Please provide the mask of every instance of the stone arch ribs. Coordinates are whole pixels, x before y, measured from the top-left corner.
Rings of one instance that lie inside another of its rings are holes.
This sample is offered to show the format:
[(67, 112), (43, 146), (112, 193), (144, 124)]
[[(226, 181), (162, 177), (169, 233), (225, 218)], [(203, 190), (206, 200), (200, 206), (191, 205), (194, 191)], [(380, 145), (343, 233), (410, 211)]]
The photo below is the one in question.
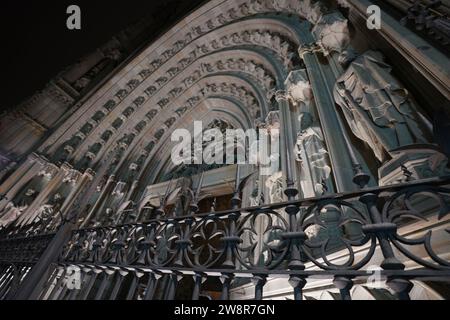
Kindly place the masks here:
[[(201, 111), (198, 110), (198, 106), (208, 104), (212, 98), (216, 101), (220, 100), (223, 104), (222, 108), (228, 106), (227, 109), (234, 114), (237, 119), (242, 119), (238, 127), (249, 127), (254, 126), (252, 122), (255, 118), (248, 112), (248, 107), (249, 101), (254, 101), (255, 105), (254, 109), (257, 109), (256, 93), (253, 89), (245, 80), (227, 75), (217, 76), (218, 75), (201, 79), (194, 87), (195, 91), (192, 90), (180, 97), (162, 114), (156, 116), (153, 123), (159, 123), (159, 126), (149, 126), (147, 131), (144, 133), (129, 146), (129, 151), (126, 156), (122, 160), (119, 166), (124, 170), (141, 156), (144, 149), (149, 142), (154, 141), (155, 145), (150, 153), (148, 153), (147, 160), (141, 169), (145, 168), (152, 157), (159, 153), (159, 146), (163, 145), (167, 145), (170, 140), (170, 134), (172, 130), (179, 127), (189, 129), (192, 125), (192, 120), (196, 119), (200, 120), (208, 111), (208, 107)], [(175, 115), (174, 111), (181, 108), (187, 110), (180, 115), (176, 115), (176, 122), (172, 123), (170, 128), (165, 127), (165, 122)], [(165, 130), (164, 136), (159, 139), (155, 139), (155, 134), (161, 129)], [(219, 107), (219, 103), (217, 101), (214, 106)], [(124, 163), (128, 164), (123, 167)]]
[[(142, 89), (147, 82), (155, 81), (164, 82), (167, 73), (177, 67), (189, 62), (189, 59), (208, 54), (214, 50), (221, 50), (225, 47), (247, 44), (273, 51), (273, 56), (281, 60), (288, 54), (295, 54), (297, 43), (294, 31), (278, 20), (278, 15), (276, 19), (252, 19), (229, 24), (222, 28), (216, 29), (198, 38), (181, 48), (176, 54), (170, 55), (164, 52), (158, 54), (154, 60), (150, 55), (133, 68), (129, 67), (124, 69), (132, 69), (124, 75), (122, 70), (116, 78), (116, 84), (106, 91), (102, 89), (95, 95), (97, 99), (93, 101), (89, 101), (78, 111), (71, 118), (68, 122), (77, 123), (88, 121), (91, 113), (101, 110), (108, 114), (120, 105), (131, 103), (130, 98), (138, 97), (138, 88)], [(68, 129), (69, 123), (50, 137), (40, 150), (48, 149), (50, 153), (59, 145), (70, 138), (78, 128), (74, 126)], [(242, 33), (243, 39), (241, 43), (235, 39)], [(216, 49), (212, 47), (214, 40), (219, 44)], [(260, 30), (261, 26), (265, 26), (266, 30)], [(287, 41), (291, 42), (290, 46), (286, 45)], [(250, 36), (252, 32), (258, 36)], [(211, 51), (206, 53), (205, 49)], [(267, 35), (272, 34), (272, 38)], [(288, 53), (286, 51), (289, 46)]]
[[(124, 129), (132, 131), (134, 125), (135, 119), (144, 119), (146, 114), (151, 110), (157, 110), (159, 114), (161, 109), (167, 109), (168, 105), (172, 103), (176, 97), (184, 92), (189, 91), (201, 77), (211, 76), (215, 74), (231, 74), (236, 75), (244, 79), (257, 90), (257, 96), (264, 110), (261, 110), (261, 114), (265, 114), (267, 110), (265, 99), (266, 94), (272, 87), (276, 83), (276, 79), (273, 75), (275, 69), (269, 60), (257, 52), (240, 49), (236, 51), (218, 52), (202, 58), (198, 60), (176, 76), (167, 84), (156, 93), (151, 96), (141, 105), (137, 106), (136, 102), (131, 105), (124, 104), (122, 113), (115, 119), (119, 119), (125, 123), (117, 130), (103, 126), (95, 129), (78, 149), (74, 156), (77, 159), (83, 156), (87, 150), (98, 143), (98, 139), (103, 135), (105, 131), (116, 131), (115, 138), (119, 138), (123, 135)], [(131, 110), (129, 117), (124, 116), (130, 108)], [(152, 105), (156, 106), (148, 111)], [(140, 97), (133, 99), (138, 101)], [(117, 120), (111, 120), (112, 124)], [(130, 121), (127, 127), (127, 121)]]

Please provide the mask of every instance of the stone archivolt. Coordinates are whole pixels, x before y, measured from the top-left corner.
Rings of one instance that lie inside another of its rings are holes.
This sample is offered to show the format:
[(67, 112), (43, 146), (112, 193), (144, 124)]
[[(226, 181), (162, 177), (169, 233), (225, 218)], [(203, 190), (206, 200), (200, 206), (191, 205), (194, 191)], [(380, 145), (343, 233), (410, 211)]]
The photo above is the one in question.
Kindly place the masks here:
[[(245, 73), (249, 77), (254, 79), (260, 86), (263, 90), (268, 91), (275, 83), (275, 79), (270, 71), (267, 70), (265, 66), (249, 59), (237, 58), (232, 58), (225, 60), (218, 60), (212, 63), (206, 62), (198, 62), (199, 66), (192, 71), (190, 71), (190, 76), (186, 77), (182, 80), (180, 85), (169, 91), (168, 95), (158, 100), (156, 103), (160, 110), (166, 108), (168, 104), (173, 102), (176, 98), (189, 89), (202, 78), (209, 75), (221, 72), (228, 72), (232, 71)], [(140, 96), (134, 100), (133, 104), (126, 108), (122, 113), (126, 118), (122, 118), (124, 124), (129, 118), (131, 119), (134, 112), (151, 98), (148, 94), (145, 96)], [(256, 116), (258, 112), (254, 102), (250, 101), (244, 101), (253, 116)], [(148, 93), (152, 90), (148, 88), (144, 91)], [(105, 131), (115, 131), (112, 127)], [(224, 90), (222, 94), (228, 94)], [(159, 112), (154, 109), (153, 108), (154, 112)]]
[[(179, 55), (179, 51), (183, 50), (192, 42), (196, 41), (200, 36), (213, 31), (218, 34), (217, 29), (227, 24), (226, 28), (231, 23), (238, 19), (247, 18), (255, 14), (274, 12), (280, 13), (280, 11), (290, 14), (298, 14), (302, 17), (307, 17), (310, 21), (315, 22), (315, 15), (319, 13), (320, 6), (309, 1), (300, 2), (296, 1), (283, 1), (283, 4), (274, 6), (270, 1), (255, 2), (248, 4), (235, 4), (240, 9), (232, 9), (228, 10), (228, 17), (221, 14), (217, 17), (217, 24), (210, 21), (206, 24), (210, 27), (193, 27), (185, 36), (184, 40), (179, 39), (175, 41), (173, 48), (167, 49), (161, 53), (156, 53), (158, 58), (151, 59), (149, 54), (144, 55), (145, 59), (140, 61), (139, 66), (147, 64), (145, 61), (150, 61), (146, 67), (139, 70), (133, 70), (129, 72), (142, 78), (148, 76), (150, 79), (153, 74), (159, 74), (159, 67), (166, 64), (173, 56)], [(190, 60), (198, 58), (196, 53), (207, 54), (214, 49), (213, 44), (218, 49), (223, 49), (225, 44), (233, 46), (237, 44), (251, 44), (259, 46), (264, 46), (278, 53), (283, 61), (289, 56), (293, 55), (292, 51), (296, 46), (283, 39), (296, 38), (291, 35), (281, 35), (265, 30), (249, 30), (251, 31), (236, 32), (220, 37), (221, 41), (211, 41), (205, 44), (200, 44), (186, 56), (181, 58), (175, 65), (177, 67), (169, 67), (166, 73), (173, 74), (181, 71), (180, 66), (188, 65)], [(142, 81), (135, 78), (126, 82), (126, 88), (119, 89), (115, 96), (120, 101), (126, 98)], [(156, 82), (162, 84), (167, 83), (167, 77), (163, 76), (157, 79)], [(50, 137), (48, 146), (55, 142)], [(235, 30), (239, 30), (237, 22)], [(223, 12), (223, 8), (218, 11)], [(285, 25), (285, 29), (289, 30)]]
[[(187, 112), (195, 109), (202, 102), (211, 97), (219, 97), (223, 95), (234, 98), (241, 103), (242, 106), (246, 106), (252, 115), (256, 115), (260, 108), (253, 92), (246, 88), (238, 84), (232, 83), (207, 83), (202, 84), (202, 88), (195, 94), (190, 94), (188, 99), (177, 109), (179, 114), (168, 113), (173, 115), (164, 119), (157, 118), (153, 121), (156, 123), (164, 123), (164, 126), (160, 127), (149, 127), (148, 131), (141, 133), (140, 137), (135, 137), (130, 143), (125, 145), (125, 149), (129, 149), (135, 146), (138, 146), (140, 141), (149, 141), (153, 142), (152, 147), (146, 156), (150, 160), (155, 152), (155, 145), (162, 140), (166, 141), (168, 136), (163, 137), (163, 136), (158, 137), (154, 136), (163, 129), (165, 134), (169, 128), (175, 125), (176, 127), (175, 121), (178, 121)], [(137, 148), (135, 156), (137, 159), (140, 158), (142, 151)], [(132, 153), (129, 153), (128, 159), (133, 158)], [(180, 105), (177, 100), (173, 105), (178, 106)], [(121, 163), (122, 164), (126, 160), (125, 157)], [(170, 126), (166, 125), (170, 122)], [(118, 169), (121, 165), (117, 165)], [(100, 154), (96, 157), (99, 158)]]

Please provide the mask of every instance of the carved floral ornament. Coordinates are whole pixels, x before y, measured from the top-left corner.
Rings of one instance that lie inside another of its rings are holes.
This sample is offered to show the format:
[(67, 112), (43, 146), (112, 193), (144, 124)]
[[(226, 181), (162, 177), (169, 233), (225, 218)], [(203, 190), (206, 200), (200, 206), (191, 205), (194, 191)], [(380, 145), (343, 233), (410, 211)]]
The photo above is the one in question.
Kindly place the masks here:
[[(200, 89), (197, 93), (186, 100), (182, 107), (177, 108), (175, 112), (176, 116), (172, 114), (167, 119), (162, 121), (169, 129), (186, 111), (196, 107), (202, 101), (210, 96), (227, 94), (234, 97), (240, 101), (248, 108), (252, 116), (255, 117), (260, 109), (259, 104), (253, 93), (246, 88), (233, 83), (206, 83), (204, 88)], [(161, 138), (160, 136), (157, 140)]]
[[(160, 128), (153, 133), (153, 137), (156, 142), (159, 142), (168, 128), (172, 127), (177, 120), (182, 117), (185, 112), (194, 108), (204, 100), (211, 96), (216, 96), (225, 95), (234, 97), (242, 103), (249, 111), (251, 116), (256, 119), (260, 114), (260, 108), (259, 103), (254, 94), (250, 90), (235, 83), (207, 83), (197, 93), (191, 96), (184, 102), (183, 106), (178, 108), (174, 113), (169, 114), (168, 118), (162, 119), (160, 123), (164, 123), (165, 127)], [(120, 147), (124, 150), (126, 150), (131, 146), (133, 142), (141, 140), (144, 136), (149, 135), (149, 131), (145, 131), (141, 130), (124, 136), (119, 142)], [(96, 144), (100, 147), (94, 151), (91, 150), (86, 152), (84, 157), (93, 160), (99, 156), (102, 145)], [(152, 148), (149, 151), (153, 149), (155, 143), (153, 142)]]
[(66, 183), (75, 184), (78, 180), (80, 178), (81, 174), (80, 172), (74, 169), (69, 169), (66, 173), (63, 179), (63, 182)]
[(339, 13), (335, 12), (330, 14), (323, 15), (311, 32), (316, 36), (317, 44), (321, 49), (325, 56), (329, 55), (331, 52), (335, 51), (340, 53), (346, 48), (347, 48), (350, 42), (350, 35), (348, 27), (348, 21)]

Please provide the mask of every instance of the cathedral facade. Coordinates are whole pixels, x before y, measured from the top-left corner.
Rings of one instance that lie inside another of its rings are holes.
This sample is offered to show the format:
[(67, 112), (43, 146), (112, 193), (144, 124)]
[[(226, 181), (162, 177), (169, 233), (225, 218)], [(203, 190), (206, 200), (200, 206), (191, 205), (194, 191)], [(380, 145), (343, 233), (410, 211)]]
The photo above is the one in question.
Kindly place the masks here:
[[(449, 298), (450, 256), (450, 171), (448, 166), (450, 113), (449, 5), (447, 1), (372, 0), (211, 0), (194, 10), (151, 44), (142, 47), (150, 26), (144, 21), (130, 27), (92, 54), (64, 70), (42, 90), (16, 108), (2, 113), (0, 120), (0, 299), (140, 299), (213, 299), (442, 299)], [(182, 139), (195, 141), (181, 152), (190, 159), (200, 150), (204, 156), (196, 161), (173, 162), (177, 143), (173, 133), (183, 131)], [(233, 130), (245, 133), (241, 145), (233, 139), (231, 150), (218, 138)], [(223, 150), (231, 152), (233, 161), (205, 161)], [(260, 149), (272, 150), (269, 167), (259, 157)], [(259, 142), (255, 150), (246, 133), (253, 129)], [(204, 132), (215, 132), (206, 144)], [(240, 162), (235, 155), (241, 150), (245, 156)], [(193, 124), (202, 123), (200, 132)]]

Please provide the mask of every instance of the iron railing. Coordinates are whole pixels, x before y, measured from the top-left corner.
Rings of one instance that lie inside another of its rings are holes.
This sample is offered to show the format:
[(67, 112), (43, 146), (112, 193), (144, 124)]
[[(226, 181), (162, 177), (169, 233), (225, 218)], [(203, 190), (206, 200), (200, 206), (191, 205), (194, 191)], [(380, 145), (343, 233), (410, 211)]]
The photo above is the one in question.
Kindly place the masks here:
[[(81, 288), (68, 294), (66, 289), (51, 297), (76, 299), (95, 298), (116, 299), (122, 286), (127, 286), (123, 298), (153, 299), (158, 282), (164, 279), (164, 293), (157, 298), (164, 299), (173, 299), (181, 288), (182, 279), (194, 277), (189, 296), (198, 300), (204, 279), (215, 277), (221, 280), (221, 298), (228, 299), (232, 281), (241, 278), (251, 279), (255, 285), (255, 299), (262, 299), (264, 285), (268, 277), (285, 277), (292, 287), (295, 299), (302, 299), (302, 290), (310, 278), (319, 277), (332, 278), (343, 299), (349, 299), (354, 278), (371, 276), (365, 269), (379, 248), (383, 257), (380, 275), (400, 299), (407, 299), (412, 286), (411, 280), (450, 281), (450, 262), (443, 257), (447, 252), (437, 252), (433, 245), (433, 232), (429, 230), (420, 236), (409, 236), (402, 233), (401, 228), (419, 221), (435, 220), (435, 224), (449, 226), (447, 218), (450, 208), (450, 189), (445, 186), (450, 184), (450, 176), (375, 188), (368, 188), (360, 192), (344, 193), (257, 207), (237, 208), (225, 211), (200, 214), (193, 213), (179, 217), (160, 217), (140, 223), (75, 230), (66, 246), (54, 271), (59, 274), (57, 284), (52, 290), (61, 289), (67, 280), (67, 274), (62, 275), (62, 270), (75, 267), (82, 271)], [(407, 270), (401, 260), (410, 261), (415, 265)], [(425, 254), (417, 254), (413, 248), (421, 247)], [(333, 259), (337, 251), (342, 259)]]

